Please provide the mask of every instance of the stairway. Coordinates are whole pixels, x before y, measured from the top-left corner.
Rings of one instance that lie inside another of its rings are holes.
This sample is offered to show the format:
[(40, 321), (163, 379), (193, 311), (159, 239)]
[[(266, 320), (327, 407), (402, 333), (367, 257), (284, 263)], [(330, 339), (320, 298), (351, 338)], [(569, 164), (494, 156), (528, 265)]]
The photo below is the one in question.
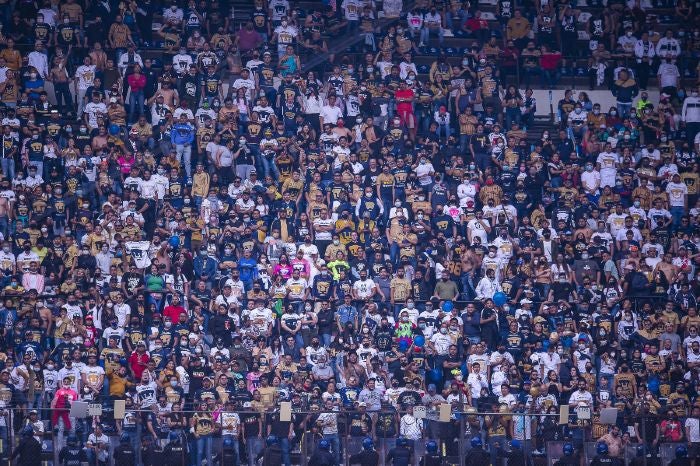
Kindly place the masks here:
[(233, 22), (234, 27), (233, 30), (237, 31), (242, 28), (244, 24), (252, 18), (252, 13), (255, 8), (254, 2), (250, 0), (230, 0), (229, 2), (232, 9), (234, 13)]
[(527, 143), (532, 146), (535, 143), (541, 140), (542, 131), (548, 130), (552, 138), (558, 132), (559, 128), (550, 116), (541, 115), (539, 116), (535, 116), (531, 125), (527, 127)]

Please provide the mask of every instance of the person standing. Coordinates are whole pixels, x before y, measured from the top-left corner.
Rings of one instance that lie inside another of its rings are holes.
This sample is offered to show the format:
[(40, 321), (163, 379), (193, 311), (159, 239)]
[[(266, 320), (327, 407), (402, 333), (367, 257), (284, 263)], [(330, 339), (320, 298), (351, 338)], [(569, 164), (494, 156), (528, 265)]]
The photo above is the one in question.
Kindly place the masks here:
[[(21, 439), (18, 446), (14, 450), (10, 458), (10, 463), (19, 466), (39, 466), (42, 464), (41, 457), (41, 445), (37, 439), (33, 435), (34, 431), (31, 425), (26, 425), (21, 432)], [(15, 462), (15, 457), (18, 460)]]

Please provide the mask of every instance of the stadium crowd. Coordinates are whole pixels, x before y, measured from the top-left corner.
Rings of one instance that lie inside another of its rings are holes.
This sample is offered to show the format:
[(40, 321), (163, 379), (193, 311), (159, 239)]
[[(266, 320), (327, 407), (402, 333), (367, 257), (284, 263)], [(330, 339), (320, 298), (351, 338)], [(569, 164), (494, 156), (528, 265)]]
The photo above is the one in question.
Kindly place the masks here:
[[(544, 454), (547, 441), (562, 441), (573, 459), (590, 440), (608, 457), (622, 457), (632, 446), (651, 463), (664, 443), (674, 443), (684, 465), (700, 456), (700, 350), (697, 267), (700, 263), (700, 127), (698, 2), (689, 0), (525, 1), (500, 0), (492, 5), (453, 1), (350, 0), (322, 2), (255, 1), (241, 19), (240, 1), (0, 0), (0, 117), (2, 125), (0, 197), (0, 435), (5, 456), (13, 433), (22, 433), (21, 454), (31, 455), (33, 438), (55, 431), (63, 460), (79, 457), (101, 466), (114, 458), (153, 465), (159, 449), (184, 458), (168, 464), (254, 464), (265, 451), (279, 451), (279, 463), (289, 466), (297, 449), (313, 450), (313, 464), (339, 464), (362, 446), (381, 445), (393, 465), (406, 466), (429, 438), (428, 454), (459, 456), (462, 442), (494, 463), (504, 454), (518, 465)], [(616, 105), (602, 106), (583, 91), (566, 90), (542, 132), (533, 89), (557, 89), (574, 81), (613, 96)], [(78, 420), (68, 415), (74, 400), (103, 405), (103, 413)], [(605, 407), (619, 410), (615, 425), (600, 422)], [(452, 404), (451, 421), (440, 423), (440, 406)], [(291, 401), (292, 421), (284, 421), (278, 406)], [(554, 416), (564, 404), (572, 408), (567, 424)], [(112, 416), (115, 400), (125, 400), (125, 416)], [(121, 435), (122, 444), (112, 452), (108, 436)], [(577, 417), (587, 406), (592, 418)], [(353, 37), (346, 49), (333, 47)]]

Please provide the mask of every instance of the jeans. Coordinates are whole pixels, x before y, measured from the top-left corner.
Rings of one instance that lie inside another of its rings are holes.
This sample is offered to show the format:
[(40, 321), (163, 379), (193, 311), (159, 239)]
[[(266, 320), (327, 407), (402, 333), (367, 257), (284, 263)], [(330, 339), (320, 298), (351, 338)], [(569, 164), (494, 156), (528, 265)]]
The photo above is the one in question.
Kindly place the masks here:
[(6, 179), (12, 180), (15, 179), (15, 162), (14, 158), (2, 158), (0, 164), (1, 162), (2, 171)]
[(340, 464), (340, 439), (338, 434), (331, 434), (329, 435), (323, 435), (324, 439), (328, 441), (331, 445), (331, 449), (334, 456), (336, 465)]
[(618, 115), (622, 118), (627, 118), (629, 115), (630, 110), (632, 106), (631, 102), (627, 103), (623, 103), (618, 101), (617, 103), (617, 107)]
[(505, 119), (505, 126), (507, 130), (511, 129), (511, 125), (516, 122), (520, 127), (521, 121), (521, 112), (519, 108), (506, 108)]
[(10, 230), (9, 229), (9, 224), (10, 226), (9, 220), (7, 215), (0, 217), (0, 233), (4, 234), (3, 235), (3, 238), (7, 238)]
[(472, 272), (469, 272), (460, 274), (460, 279), (462, 286), (462, 299), (466, 301), (472, 300), (476, 295), (473, 282), (473, 277)]
[(240, 177), (243, 181), (249, 179), (250, 172), (251, 172), (254, 167), (255, 169), (254, 165), (242, 164), (238, 164), (240, 165), (236, 165), (236, 176)]
[(211, 464), (212, 453), (211, 448), (212, 444), (212, 440), (211, 436), (203, 436), (196, 439), (196, 464), (201, 465), (203, 459), (207, 459), (207, 464)]
[[(502, 449), (505, 447), (506, 437), (502, 435), (496, 435), (490, 437), (488, 441), (489, 449), (489, 453), (491, 460), (491, 465), (497, 465), (497, 453), (499, 448)], [(499, 445), (497, 448), (495, 445), (497, 442)]]
[(275, 180), (279, 179), (279, 172), (276, 166), (273, 158), (266, 156), (262, 154), (258, 154), (258, 163), (261, 168), (263, 172), (262, 177), (271, 176)]
[(228, 435), (224, 435), (223, 438), (225, 442), (226, 438), (232, 438), (232, 449), (234, 460), (233, 465), (235, 466), (239, 466), (240, 464), (240, 447), (238, 438)]
[(178, 162), (184, 163), (185, 171), (188, 179), (191, 179), (191, 164), (192, 146), (189, 144), (176, 144), (176, 153)]
[(2, 442), (0, 446), (0, 455), (4, 455), (6, 451), (9, 451), (8, 446), (8, 428), (5, 426), (0, 426), (0, 440), (2, 440)]
[(451, 129), (449, 124), (440, 124), (438, 127), (437, 132), (438, 136), (443, 137), (448, 140), (451, 134)]
[(78, 89), (77, 92), (77, 116), (80, 117), (82, 116), (84, 107), (84, 102), (86, 94), (87, 89)]
[(559, 77), (559, 73), (557, 69), (550, 70), (542, 70), (542, 85), (543, 87), (547, 86), (549, 89), (553, 89), (556, 85), (558, 81)]
[(291, 466), (291, 456), (290, 458), (291, 442), (288, 437), (284, 437), (280, 439), (280, 445), (282, 458), (282, 462), (283, 466)]
[(144, 90), (134, 92), (134, 91), (131, 92), (129, 102), (130, 109), (129, 110), (129, 122), (135, 122), (134, 116), (136, 112), (140, 117), (143, 113), (144, 99)]
[(671, 206), (670, 211), (672, 218), (672, 228), (674, 231), (678, 229), (679, 225), (680, 225), (682, 216), (685, 215), (685, 208), (681, 206)]
[(257, 456), (263, 451), (263, 439), (259, 437), (250, 437), (246, 439), (246, 447), (248, 459), (248, 466), (255, 466)]

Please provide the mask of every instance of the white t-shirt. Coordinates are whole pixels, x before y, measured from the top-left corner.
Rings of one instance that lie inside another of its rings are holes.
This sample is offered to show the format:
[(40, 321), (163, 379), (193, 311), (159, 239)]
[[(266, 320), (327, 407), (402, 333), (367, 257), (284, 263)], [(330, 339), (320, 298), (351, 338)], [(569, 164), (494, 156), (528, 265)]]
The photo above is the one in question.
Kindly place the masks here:
[(582, 392), (579, 390), (577, 390), (572, 393), (570, 397), (569, 404), (575, 405), (579, 405), (583, 403), (590, 407), (592, 406), (593, 400), (591, 393), (585, 390)]
[(324, 105), (321, 109), (320, 116), (323, 120), (324, 124), (329, 123), (334, 125), (338, 122), (336, 121), (343, 116), (341, 109), (339, 107), (335, 106)]
[(360, 299), (366, 298), (370, 297), (375, 286), (375, 282), (372, 279), (368, 278), (364, 280), (358, 280), (353, 284), (353, 288)]
[(77, 68), (75, 76), (78, 80), (78, 90), (86, 90), (94, 84), (94, 80), (96, 73), (96, 65), (82, 65)]
[(107, 108), (105, 104), (101, 102), (96, 103), (94, 102), (90, 102), (85, 105), (84, 112), (88, 114), (88, 126), (92, 129), (96, 129), (98, 124), (97, 123), (97, 116), (107, 113)]
[(99, 381), (99, 377), (105, 375), (105, 371), (102, 367), (98, 366), (90, 367), (92, 366), (86, 366), (81, 370), (81, 375), (84, 374), (88, 384), (92, 385), (96, 385)]
[(688, 441), (692, 443), (700, 443), (700, 419), (690, 417), (686, 419), (684, 426), (688, 429)]
[(669, 196), (669, 202), (670, 206), (675, 207), (685, 207), (685, 198), (688, 193), (687, 185), (684, 183), (677, 183), (671, 182), (667, 184), (666, 191)]

